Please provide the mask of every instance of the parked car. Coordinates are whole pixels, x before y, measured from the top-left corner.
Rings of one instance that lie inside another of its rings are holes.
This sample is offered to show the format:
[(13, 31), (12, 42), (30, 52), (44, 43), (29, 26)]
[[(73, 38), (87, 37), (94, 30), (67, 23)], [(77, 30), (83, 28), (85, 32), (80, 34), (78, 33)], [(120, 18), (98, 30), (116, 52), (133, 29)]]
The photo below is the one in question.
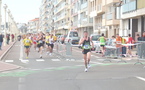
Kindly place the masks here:
[(78, 45), (80, 38), (78, 35), (78, 32), (76, 30), (72, 30), (70, 31), (69, 31), (67, 36), (65, 40), (65, 44), (66, 43), (70, 42), (72, 45)]
[(95, 34), (91, 34), (90, 36), (94, 44), (94, 45), (96, 52), (100, 52), (100, 42), (98, 40), (101, 36), (102, 35)]
[(61, 35), (59, 39), (59, 43), (60, 42), (63, 44), (65, 40), (65, 38), (68, 36), (66, 35)]

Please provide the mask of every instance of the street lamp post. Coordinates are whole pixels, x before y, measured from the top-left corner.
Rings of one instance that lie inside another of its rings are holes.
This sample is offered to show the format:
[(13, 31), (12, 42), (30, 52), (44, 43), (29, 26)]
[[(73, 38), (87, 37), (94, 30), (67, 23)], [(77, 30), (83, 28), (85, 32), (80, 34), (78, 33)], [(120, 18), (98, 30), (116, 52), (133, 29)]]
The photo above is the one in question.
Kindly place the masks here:
[(6, 46), (6, 17), (7, 5), (5, 3), (4, 8), (4, 15), (5, 13), (4, 17), (5, 15), (4, 22), (4, 46)]

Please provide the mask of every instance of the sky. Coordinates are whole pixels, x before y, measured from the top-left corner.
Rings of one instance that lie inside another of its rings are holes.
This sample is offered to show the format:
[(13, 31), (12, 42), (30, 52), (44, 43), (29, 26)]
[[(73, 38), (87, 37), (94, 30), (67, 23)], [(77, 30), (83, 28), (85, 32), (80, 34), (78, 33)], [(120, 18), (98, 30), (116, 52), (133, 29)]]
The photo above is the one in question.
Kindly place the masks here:
[(4, 10), (3, 5), (6, 4), (7, 4), (8, 8), (8, 10), (9, 8), (11, 12), (13, 17), (14, 17), (14, 20), (18, 23), (27, 23), (28, 21), (33, 19), (39, 17), (39, 9), (41, 4), (41, 0), (2, 0), (2, 18), (4, 15)]

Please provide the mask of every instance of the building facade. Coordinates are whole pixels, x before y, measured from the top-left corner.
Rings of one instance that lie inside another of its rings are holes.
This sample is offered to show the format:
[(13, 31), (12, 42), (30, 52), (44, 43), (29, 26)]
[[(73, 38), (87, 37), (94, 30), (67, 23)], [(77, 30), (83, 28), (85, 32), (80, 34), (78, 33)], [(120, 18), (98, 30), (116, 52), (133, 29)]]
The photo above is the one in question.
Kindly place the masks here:
[(142, 32), (145, 31), (145, 0), (123, 0), (123, 5), (121, 7), (122, 11), (121, 9), (121, 17), (120, 30), (120, 34), (123, 36), (127, 36), (128, 34), (132, 34), (132, 38), (133, 36), (135, 39), (136, 34), (140, 34), (140, 36)]
[(89, 34), (92, 34), (93, 32), (93, 18), (90, 17), (88, 13), (89, 11), (89, 7), (88, 9), (89, 5), (89, 0), (71, 0), (71, 15), (72, 21), (71, 19), (72, 23), (72, 29), (78, 30), (79, 35), (82, 36), (83, 36), (83, 32), (86, 31), (88, 31)]
[(120, 0), (89, 0), (89, 11), (90, 17), (93, 17), (93, 25), (94, 33), (99, 34), (103, 33), (107, 36), (105, 37), (110, 37), (118, 33), (119, 33), (119, 29), (120, 25), (119, 27), (120, 22), (119, 17), (119, 9), (120, 11), (119, 7), (116, 7), (115, 5), (120, 3)]
[(39, 28), (39, 18), (35, 18), (35, 19), (29, 21), (27, 25), (28, 29), (28, 31), (26, 32), (31, 33), (36, 33), (40, 31)]

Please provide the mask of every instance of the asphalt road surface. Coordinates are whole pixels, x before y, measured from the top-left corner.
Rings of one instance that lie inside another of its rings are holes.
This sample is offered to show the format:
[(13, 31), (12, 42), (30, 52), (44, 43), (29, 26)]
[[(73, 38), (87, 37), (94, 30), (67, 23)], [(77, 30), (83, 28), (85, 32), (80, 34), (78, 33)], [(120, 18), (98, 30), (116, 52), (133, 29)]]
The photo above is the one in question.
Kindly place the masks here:
[(3, 61), (9, 63), (21, 66), (23, 68), (21, 68), (17, 70), (2, 72), (0, 74), (0, 90), (145, 90), (145, 72), (144, 65), (135, 65), (133, 64), (137, 61), (135, 60), (127, 60), (126, 59), (127, 63), (121, 62), (117, 63), (118, 60), (115, 59), (111, 59), (112, 62), (107, 62), (109, 61), (101, 62), (106, 59), (101, 57), (93, 52), (91, 59), (91, 67), (88, 72), (84, 72), (84, 62), (83, 62), (81, 50), (75, 47), (73, 47), (73, 56), (65, 56), (65, 48), (63, 48), (62, 52), (57, 53), (57, 51), (55, 48), (54, 52), (52, 56), (46, 55), (46, 52), (44, 51), (42, 60), (39, 57), (39, 53), (32, 48), (34, 47), (31, 48), (31, 52), (29, 57), (27, 60), (25, 57), (25, 52), (24, 54), (22, 43), (18, 42), (17, 42), (3, 59)]

